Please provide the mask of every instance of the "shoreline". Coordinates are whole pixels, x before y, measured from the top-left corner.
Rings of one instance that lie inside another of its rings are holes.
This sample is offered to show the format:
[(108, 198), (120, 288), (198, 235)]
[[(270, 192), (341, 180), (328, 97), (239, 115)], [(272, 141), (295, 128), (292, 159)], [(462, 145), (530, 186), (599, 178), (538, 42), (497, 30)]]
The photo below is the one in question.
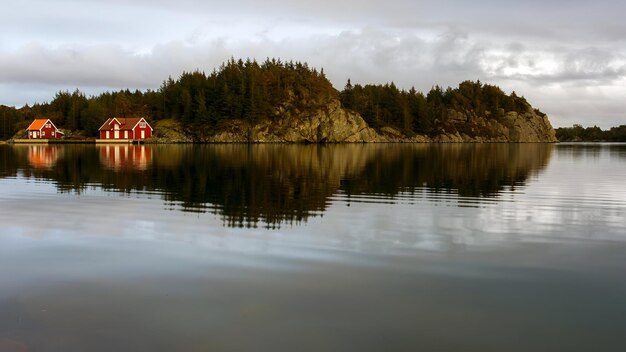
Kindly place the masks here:
[[(278, 141), (169, 141), (147, 140), (85, 140), (50, 140), (40, 139), (36, 140), (20, 139), (18, 140), (0, 141), (0, 144), (40, 145), (45, 144), (83, 144), (106, 145), (178, 145), (182, 144), (193, 145), (230, 144), (271, 145), (269, 144), (296, 145), (331, 145), (354, 144), (537, 144), (580, 143), (591, 143), (589, 142), (571, 142), (549, 141), (402, 141), (398, 140), (388, 141), (361, 141), (339, 142), (300, 142)], [(612, 143), (610, 142), (591, 142), (594, 143)]]

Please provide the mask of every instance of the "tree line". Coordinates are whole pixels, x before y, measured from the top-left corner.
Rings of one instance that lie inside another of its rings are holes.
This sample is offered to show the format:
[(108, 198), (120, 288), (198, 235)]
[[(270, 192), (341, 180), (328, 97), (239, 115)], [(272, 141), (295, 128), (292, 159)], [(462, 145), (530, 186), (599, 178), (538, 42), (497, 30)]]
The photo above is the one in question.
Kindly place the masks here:
[(456, 88), (449, 87), (445, 90), (439, 86), (435, 86), (426, 94), (416, 91), (414, 87), (409, 90), (403, 90), (396, 87), (394, 83), (382, 85), (353, 85), (349, 79), (340, 95), (342, 104), (347, 108), (357, 111), (372, 128), (378, 128), (389, 126), (397, 128), (409, 136), (413, 134), (436, 134), (439, 129), (446, 126), (449, 119), (449, 110), (498, 119), (504, 118), (506, 112), (526, 113), (531, 107), (524, 97), (518, 97), (515, 92), (508, 95), (498, 87), (493, 85), (483, 84), (479, 81), (464, 81)]
[(151, 122), (166, 118), (179, 120), (191, 131), (207, 132), (228, 119), (243, 119), (252, 123), (261, 118), (276, 118), (275, 109), (289, 100), (291, 109), (310, 109), (330, 98), (339, 96), (322, 71), (309, 67), (306, 63), (268, 59), (260, 64), (254, 60), (237, 60), (231, 59), (209, 74), (199, 71), (185, 72), (176, 80), (169, 78), (156, 90), (138, 91), (122, 90), (115, 92), (106, 92), (96, 96), (88, 97), (78, 90), (73, 92), (65, 91), (58, 92), (50, 103), (38, 103), (18, 109), (0, 105), (0, 139), (9, 139), (19, 130), (23, 130), (36, 118), (50, 118), (57, 127), (89, 136), (96, 136), (100, 126), (109, 116), (121, 117), (144, 116)]
[[(459, 112), (468, 117), (477, 116), (500, 120), (509, 112), (524, 113), (532, 109), (524, 97), (503, 92), (499, 87), (475, 81), (463, 81), (457, 88), (435, 86), (425, 94), (412, 88), (408, 90), (400, 89), (393, 83), (381, 85), (366, 85), (354, 84), (349, 80), (341, 92), (334, 89), (322, 70), (318, 71), (305, 63), (268, 59), (260, 63), (254, 60), (231, 59), (209, 74), (199, 71), (185, 72), (177, 79), (167, 78), (157, 90), (138, 91), (122, 90), (88, 97), (79, 90), (58, 92), (51, 102), (17, 108), (0, 106), (0, 139), (6, 140), (25, 128), (36, 118), (50, 118), (57, 127), (70, 131), (69, 135), (96, 136), (98, 129), (107, 118), (142, 116), (152, 122), (164, 119), (178, 119), (190, 134), (208, 135), (230, 120), (239, 119), (253, 124), (261, 119), (278, 119), (285, 109), (306, 112), (326, 105), (330, 99), (339, 99), (345, 108), (358, 112), (371, 127), (378, 129), (388, 126), (396, 128), (409, 136), (416, 134), (435, 135), (452, 123), (449, 111)], [(464, 132), (458, 125), (454, 129)]]
[(571, 127), (563, 127), (555, 129), (557, 139), (562, 142), (594, 142), (598, 141), (615, 142), (626, 142), (626, 125), (621, 125), (617, 127), (613, 127), (607, 130), (603, 130), (597, 126), (587, 127), (586, 128), (579, 124), (575, 124)]

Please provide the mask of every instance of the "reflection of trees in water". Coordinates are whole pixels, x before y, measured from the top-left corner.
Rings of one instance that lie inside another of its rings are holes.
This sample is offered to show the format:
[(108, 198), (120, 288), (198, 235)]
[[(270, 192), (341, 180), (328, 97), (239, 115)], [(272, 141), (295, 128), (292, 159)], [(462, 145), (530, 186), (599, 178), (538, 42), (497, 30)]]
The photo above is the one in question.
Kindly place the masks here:
[(612, 157), (621, 158), (626, 158), (626, 144), (622, 143), (575, 143), (561, 143), (557, 145), (560, 157), (570, 157), (574, 159), (588, 158), (595, 159), (600, 158), (602, 154), (607, 154)]
[(410, 192), (416, 188), (425, 187), (431, 192), (454, 192), (462, 196), (487, 197), (496, 196), (506, 187), (514, 187), (524, 184), (528, 177), (546, 166), (549, 160), (553, 146), (549, 144), (452, 144), (448, 145), (434, 144), (404, 144), (378, 147), (375, 156), (371, 157), (358, 178), (344, 180), (342, 187), (348, 195), (378, 193), (393, 196), (402, 191)]
[(0, 144), (0, 178), (8, 177), (12, 177), (16, 176), (18, 167), (18, 159), (16, 155), (13, 147), (9, 145)]
[(262, 220), (269, 228), (284, 223), (301, 222), (324, 211), (330, 196), (336, 192), (344, 175), (349, 175), (365, 163), (362, 153), (354, 153), (360, 146), (349, 145), (332, 147), (292, 145), (208, 145), (197, 147), (188, 146), (181, 149), (159, 148), (165, 150), (163, 155), (159, 150), (154, 152), (160, 156), (155, 162), (152, 175), (163, 188), (165, 199), (171, 202), (180, 202), (184, 211), (204, 211), (207, 203), (214, 204), (228, 226), (254, 226)]
[(87, 187), (99, 187), (105, 190), (123, 192), (148, 191), (160, 194), (168, 204), (183, 211), (216, 213), (221, 216), (226, 226), (255, 226), (263, 222), (269, 228), (306, 221), (309, 217), (323, 214), (331, 196), (341, 189), (349, 196), (362, 194), (371, 195), (379, 194), (392, 197), (401, 192), (411, 192), (424, 186), (431, 192), (450, 192), (465, 196), (491, 197), (508, 187), (522, 186), (529, 176), (543, 168), (548, 162), (553, 145), (537, 144), (480, 144), (445, 145), (431, 144), (372, 145), (358, 144), (336, 145), (229, 145), (179, 146), (96, 146), (64, 146), (62, 152), (56, 152), (55, 167), (37, 169), (28, 164), (28, 148), (3, 146), (0, 157), (3, 162), (1, 173), (6, 176), (15, 175), (19, 168), (26, 177), (38, 177), (53, 180), (61, 192), (81, 192)]

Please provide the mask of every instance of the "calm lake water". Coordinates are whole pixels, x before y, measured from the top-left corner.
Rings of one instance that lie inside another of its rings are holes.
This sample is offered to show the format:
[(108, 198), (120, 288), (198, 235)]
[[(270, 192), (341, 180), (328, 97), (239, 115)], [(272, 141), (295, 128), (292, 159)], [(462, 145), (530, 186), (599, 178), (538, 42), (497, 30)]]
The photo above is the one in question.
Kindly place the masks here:
[(502, 144), (476, 145), (358, 145), (54, 146), (0, 145), (0, 351), (575, 351), (626, 351), (626, 145)]

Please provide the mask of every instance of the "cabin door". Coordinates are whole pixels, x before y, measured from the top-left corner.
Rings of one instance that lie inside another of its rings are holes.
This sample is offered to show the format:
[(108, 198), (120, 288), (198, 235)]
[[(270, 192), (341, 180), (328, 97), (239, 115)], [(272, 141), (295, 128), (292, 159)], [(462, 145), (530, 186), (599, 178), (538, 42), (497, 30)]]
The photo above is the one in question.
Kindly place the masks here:
[(110, 131), (106, 131), (106, 139), (110, 139)]
[(141, 130), (141, 139), (145, 139), (145, 130)]
[(114, 139), (119, 139), (119, 130), (115, 130), (114, 133)]

